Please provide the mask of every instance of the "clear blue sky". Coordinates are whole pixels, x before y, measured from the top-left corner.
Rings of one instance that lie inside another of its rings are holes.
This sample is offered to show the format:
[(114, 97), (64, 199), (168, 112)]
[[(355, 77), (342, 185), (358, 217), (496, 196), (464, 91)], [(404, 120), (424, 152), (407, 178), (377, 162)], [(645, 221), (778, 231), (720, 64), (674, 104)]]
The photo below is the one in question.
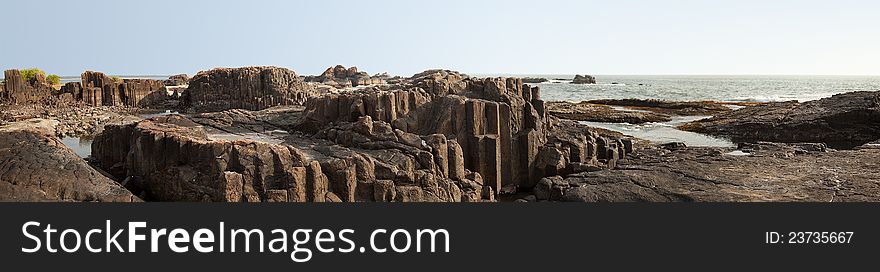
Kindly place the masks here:
[(448, 68), (470, 73), (545, 74), (840, 74), (880, 75), (880, 1), (583, 1), (379, 1), (250, 1), (11, 1), (2, 3), (0, 42), (0, 69), (38, 67), (55, 74), (78, 75), (86, 68), (116, 74), (157, 74), (190, 73), (211, 68), (257, 65), (275, 65), (291, 68), (302, 74), (316, 74), (335, 64), (355, 65), (371, 73), (384, 72), (407, 75), (430, 68)]

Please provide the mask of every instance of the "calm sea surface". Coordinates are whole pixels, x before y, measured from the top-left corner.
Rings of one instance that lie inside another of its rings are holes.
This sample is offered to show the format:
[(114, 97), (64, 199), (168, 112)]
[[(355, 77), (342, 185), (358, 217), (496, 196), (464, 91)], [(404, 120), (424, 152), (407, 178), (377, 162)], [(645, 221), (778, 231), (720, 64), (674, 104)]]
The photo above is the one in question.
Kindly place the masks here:
[(684, 101), (698, 101), (705, 100), (739, 102), (750, 102), (787, 101), (791, 100), (806, 101), (829, 97), (835, 94), (854, 91), (880, 91), (880, 76), (688, 76), (684, 75), (668, 76), (595, 76), (598, 84), (583, 85), (579, 84), (567, 84), (574, 75), (518, 75), (522, 77), (539, 77), (551, 79), (549, 83), (535, 84), (541, 87), (542, 100), (551, 101), (577, 101), (597, 99), (621, 99), (625, 98), (673, 100)]

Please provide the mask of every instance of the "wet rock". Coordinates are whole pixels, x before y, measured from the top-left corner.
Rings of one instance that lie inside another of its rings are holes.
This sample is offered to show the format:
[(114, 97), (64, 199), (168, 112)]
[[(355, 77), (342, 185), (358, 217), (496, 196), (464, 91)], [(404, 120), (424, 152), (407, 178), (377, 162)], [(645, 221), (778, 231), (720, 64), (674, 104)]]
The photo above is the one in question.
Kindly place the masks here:
[(536, 78), (524, 77), (526, 78), (522, 78), (523, 83), (532, 84), (543, 83), (548, 81), (548, 79), (544, 78)]
[(710, 118), (689, 123), (679, 127), (685, 130), (728, 137), (735, 142), (748, 142), (763, 141), (792, 143), (797, 142), (809, 142), (826, 143), (830, 148), (843, 149), (850, 149), (875, 140), (880, 139), (880, 92), (867, 92), (863, 91), (840, 94), (828, 98), (801, 103), (793, 102), (772, 103), (743, 108)]
[(136, 202), (141, 200), (112, 180), (106, 177), (91, 167), (86, 162), (47, 131), (7, 129), (0, 129), (0, 201), (15, 201), (19, 202), (42, 201), (90, 201), (113, 202)]
[(725, 103), (710, 101), (670, 101), (650, 99), (606, 99), (604, 100), (592, 100), (584, 102), (590, 104), (599, 105), (620, 106), (632, 111), (651, 112), (656, 114), (686, 116), (695, 116), (714, 115), (724, 113), (732, 110), (731, 106), (750, 105), (749, 103)]
[(667, 115), (648, 111), (636, 110), (623, 110), (615, 109), (609, 106), (584, 102), (575, 103), (567, 102), (550, 102), (546, 105), (551, 115), (561, 118), (580, 121), (584, 121), (614, 123), (622, 123), (639, 124), (651, 122), (666, 122), (671, 121), (671, 117)]

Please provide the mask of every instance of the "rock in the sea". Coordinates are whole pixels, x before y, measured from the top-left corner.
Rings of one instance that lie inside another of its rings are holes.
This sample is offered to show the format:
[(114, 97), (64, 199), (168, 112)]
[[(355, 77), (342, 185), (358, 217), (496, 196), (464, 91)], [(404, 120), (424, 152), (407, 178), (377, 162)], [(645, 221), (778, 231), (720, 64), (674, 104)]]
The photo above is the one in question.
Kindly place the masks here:
[(113, 202), (135, 202), (141, 200), (120, 185), (96, 170), (89, 165), (72, 150), (46, 131), (42, 131), (27, 129), (21, 130), (17, 129), (11, 130), (0, 129), (0, 201), (30, 202), (45, 201), (90, 201)]
[(714, 115), (730, 111), (732, 108), (719, 102), (709, 101), (670, 101), (651, 99), (604, 99), (602, 100), (593, 100), (587, 101), (587, 103), (594, 104), (626, 107), (631, 110), (642, 111), (648, 111), (660, 114), (687, 116), (707, 116)]
[(619, 110), (606, 105), (596, 104), (588, 102), (570, 103), (572, 102), (551, 102), (546, 105), (551, 115), (561, 118), (580, 121), (602, 122), (613, 123), (623, 123), (638, 124), (650, 122), (667, 122), (671, 120), (671, 116), (650, 111), (638, 110)]
[(189, 82), (189, 86), (181, 98), (181, 106), (189, 111), (200, 112), (220, 111), (230, 109), (239, 109), (258, 110), (281, 105), (302, 105), (310, 97), (316, 95), (316, 91), (293, 71), (285, 68), (265, 66), (261, 67), (221, 68), (199, 72)]
[(594, 77), (590, 75), (576, 75), (572, 81), (571, 80), (571, 84), (595, 84), (597, 83), (595, 77)]
[(545, 78), (538, 78), (524, 77), (526, 78), (522, 78), (523, 83), (530, 84), (534, 84), (547, 82), (549, 80)]
[(680, 127), (685, 130), (728, 137), (737, 142), (769, 141), (774, 142), (809, 142), (826, 143), (830, 148), (849, 149), (880, 139), (880, 92), (861, 91), (835, 95), (831, 97), (802, 103), (794, 102), (781, 102), (747, 107), (716, 116), (686, 124)]

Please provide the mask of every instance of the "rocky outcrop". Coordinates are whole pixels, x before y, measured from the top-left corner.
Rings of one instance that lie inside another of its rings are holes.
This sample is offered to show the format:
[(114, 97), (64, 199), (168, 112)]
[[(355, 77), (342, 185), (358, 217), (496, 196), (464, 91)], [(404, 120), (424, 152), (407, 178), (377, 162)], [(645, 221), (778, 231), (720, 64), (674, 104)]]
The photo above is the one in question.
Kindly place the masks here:
[[(511, 192), (519, 190), (530, 190), (545, 173), (559, 171), (573, 163), (595, 164), (598, 160), (595, 156), (591, 156), (585, 145), (599, 145), (597, 137), (583, 137), (590, 130), (582, 126), (576, 133), (584, 142), (575, 147), (558, 142), (547, 141), (554, 124), (546, 113), (539, 89), (523, 84), (518, 78), (472, 78), (450, 71), (434, 70), (416, 75), (402, 88), (386, 90), (369, 89), (364, 91), (322, 96), (308, 102), (306, 110), (304, 126), (308, 128), (322, 127), (334, 122), (353, 122), (363, 116), (370, 116), (372, 120), (387, 122), (395, 129), (420, 135), (445, 135), (447, 140), (453, 139), (462, 147), (464, 167), (480, 174), (484, 182), (497, 192)], [(546, 153), (557, 158), (554, 162), (538, 160)], [(621, 151), (617, 157), (609, 156), (600, 158), (613, 161), (621, 157)]]
[(200, 72), (190, 80), (189, 86), (181, 97), (181, 106), (189, 111), (198, 112), (220, 111), (230, 109), (241, 109), (258, 110), (280, 105), (301, 105), (310, 97), (316, 95), (314, 88), (306, 83), (293, 71), (284, 68), (266, 67), (220, 68)]
[(565, 102), (551, 102), (547, 104), (548, 110), (551, 115), (565, 119), (581, 121), (616, 123), (622, 123), (639, 124), (651, 122), (666, 122), (671, 121), (670, 115), (661, 114), (649, 111), (641, 110), (616, 109), (606, 105), (596, 104), (584, 101), (579, 103)]
[(66, 84), (62, 92), (72, 92), (77, 101), (83, 101), (86, 105), (96, 106), (146, 107), (151, 104), (150, 99), (144, 100), (146, 98), (165, 94), (165, 86), (162, 81), (149, 79), (124, 79), (112, 78), (100, 72), (86, 71), (81, 76), (82, 80), (82, 84), (78, 85), (70, 83)]
[(0, 201), (32, 202), (41, 201), (90, 201), (113, 202), (132, 202), (140, 200), (114, 181), (106, 177), (90, 166), (81, 158), (57, 139), (46, 132), (29, 129), (8, 129), (0, 128)]
[(310, 99), (302, 113), (272, 108), (260, 111), (234, 110), (200, 114), (191, 117), (175, 116), (158, 117), (135, 124), (109, 127), (93, 142), (93, 155), (103, 168), (147, 200), (178, 201), (405, 201), (494, 201), (499, 194), (531, 190), (541, 177), (609, 168), (633, 148), (629, 141), (599, 136), (577, 123), (557, 121), (545, 113), (538, 89), (523, 84), (517, 78), (465, 78), (453, 73), (432, 73), (397, 86), (388, 86), (382, 89), (372, 88), (337, 94), (328, 94)]
[(715, 115), (730, 111), (735, 107), (740, 107), (754, 105), (757, 103), (728, 103), (709, 101), (670, 101), (651, 99), (605, 99), (601, 100), (591, 100), (586, 102), (592, 104), (615, 106), (621, 106), (631, 110), (652, 112), (660, 114), (684, 116), (698, 116)]
[(595, 84), (597, 83), (596, 78), (590, 75), (575, 75), (574, 79), (571, 82), (571, 84)]
[(876, 157), (880, 154), (880, 150), (846, 151), (827, 151), (822, 144), (796, 144), (792, 145), (768, 143), (741, 146), (735, 153), (731, 149), (683, 147), (673, 150), (661, 148), (646, 148), (638, 150), (626, 160), (621, 160), (615, 169), (578, 173), (566, 176), (553, 176), (542, 179), (536, 187), (532, 199), (539, 200), (588, 202), (789, 202), (823, 202), (880, 201), (880, 186), (875, 181), (880, 178)]
[(544, 83), (548, 81), (548, 79), (544, 78), (538, 78), (524, 77), (526, 78), (522, 78), (523, 83), (531, 84)]
[(801, 103), (795, 102), (782, 102), (748, 107), (683, 125), (680, 129), (728, 137), (737, 142), (771, 141), (776, 142), (817, 142), (824, 143), (833, 148), (847, 149), (862, 145), (880, 138), (880, 92), (850, 92), (823, 99)]
[[(478, 174), (460, 169), (460, 151), (440, 137), (422, 137), (393, 130), (385, 122), (372, 122), (367, 115), (356, 122), (328, 128), (322, 132), (323, 137), (337, 142), (293, 135), (274, 139), (239, 138), (252, 129), (276, 131), (271, 122), (274, 118), (239, 110), (199, 115), (192, 118), (175, 115), (160, 117), (130, 125), (110, 126), (93, 142), (93, 155), (105, 169), (147, 200), (168, 201), (221, 201), (225, 202), (256, 201), (280, 202), (369, 201), (482, 201), (484, 187)], [(464, 174), (450, 178), (445, 169), (457, 169)], [(228, 131), (237, 131), (231, 139)], [(453, 159), (443, 160), (445, 154)]]
[(12, 103), (28, 103), (30, 104), (37, 103), (41, 104), (49, 102), (49, 100), (53, 98), (53, 92), (54, 90), (42, 74), (36, 74), (34, 80), (24, 80), (19, 70), (12, 69), (4, 71), (4, 79), (6, 83), (3, 86), (3, 90), (2, 97)]
[(189, 79), (189, 77), (185, 74), (179, 74), (177, 75), (173, 75), (163, 82), (165, 86), (179, 86), (188, 85)]
[(367, 73), (363, 71), (359, 71), (357, 67), (353, 67), (347, 68), (341, 65), (336, 65), (325, 70), (321, 75), (306, 77), (306, 82), (317, 82), (337, 88), (357, 87), (358, 86), (386, 84), (387, 75), (381, 75), (371, 76)]

